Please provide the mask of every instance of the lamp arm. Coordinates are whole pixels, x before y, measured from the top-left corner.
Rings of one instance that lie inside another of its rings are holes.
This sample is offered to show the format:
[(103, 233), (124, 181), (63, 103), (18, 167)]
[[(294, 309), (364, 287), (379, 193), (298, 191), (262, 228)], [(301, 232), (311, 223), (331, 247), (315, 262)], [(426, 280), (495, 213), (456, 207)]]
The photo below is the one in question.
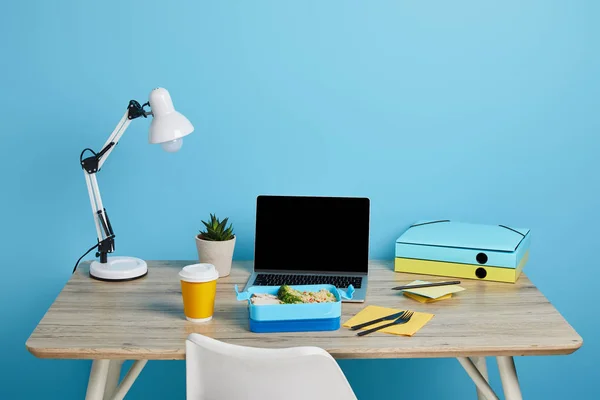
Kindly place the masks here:
[(129, 114), (129, 110), (127, 110), (103, 146), (101, 151), (97, 154), (98, 160), (98, 170), (100, 170), (102, 166), (112, 151), (119, 141), (131, 122), (132, 121), (128, 118)]
[(134, 100), (130, 100), (127, 110), (105, 143), (102, 149), (98, 155), (99, 161), (98, 170), (99, 170), (121, 138), (125, 131), (128, 127), (132, 120), (141, 117), (145, 118), (149, 115), (153, 115), (151, 111), (147, 111), (143, 108), (149, 106), (149, 102), (142, 105), (138, 102)]
[[(101, 150), (97, 153), (90, 149), (84, 149), (80, 156), (80, 163), (84, 173), (88, 192), (93, 213), (94, 220), (98, 241), (98, 251), (95, 256), (100, 257), (100, 263), (107, 263), (107, 254), (114, 252), (114, 232), (107, 214), (106, 210), (103, 205), (97, 180), (96, 174), (101, 168), (103, 164), (115, 147), (133, 119), (143, 116), (152, 115), (143, 108), (150, 103), (147, 103), (142, 106), (135, 100), (131, 100), (125, 113), (105, 143)], [(93, 154), (84, 159), (83, 156), (87, 150)]]
[(98, 240), (98, 251), (96, 255), (100, 257), (100, 263), (107, 263), (107, 254), (114, 252), (114, 238), (115, 236), (106, 210), (103, 205), (97, 180), (95, 173), (90, 173), (84, 170), (85, 178), (93, 214), (94, 221)]

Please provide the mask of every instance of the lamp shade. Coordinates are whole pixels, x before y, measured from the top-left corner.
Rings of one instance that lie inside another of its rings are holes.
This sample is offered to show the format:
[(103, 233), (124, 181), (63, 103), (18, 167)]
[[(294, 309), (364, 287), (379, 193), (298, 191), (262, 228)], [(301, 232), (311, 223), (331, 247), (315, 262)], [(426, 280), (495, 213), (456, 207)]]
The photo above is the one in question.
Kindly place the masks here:
[[(176, 111), (168, 91), (163, 88), (156, 88), (149, 94), (149, 101), (153, 116), (149, 131), (149, 143), (153, 144), (164, 143), (163, 148), (169, 151), (165, 146), (171, 146), (175, 152), (181, 145), (181, 138), (193, 132), (194, 128), (190, 121), (180, 113)], [(175, 145), (168, 144), (173, 142)]]

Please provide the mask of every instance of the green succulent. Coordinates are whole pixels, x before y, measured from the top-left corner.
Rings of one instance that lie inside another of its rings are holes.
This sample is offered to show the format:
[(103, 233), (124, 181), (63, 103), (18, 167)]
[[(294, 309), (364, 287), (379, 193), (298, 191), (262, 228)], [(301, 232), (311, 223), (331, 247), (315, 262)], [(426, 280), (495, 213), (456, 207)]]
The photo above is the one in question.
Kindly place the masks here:
[(200, 234), (198, 235), (201, 239), (211, 241), (226, 241), (234, 238), (234, 234), (232, 225), (230, 222), (229, 227), (226, 226), (229, 218), (225, 218), (222, 222), (216, 216), (211, 213), (209, 222), (203, 221), (201, 222), (205, 225), (206, 229), (205, 231), (200, 230)]

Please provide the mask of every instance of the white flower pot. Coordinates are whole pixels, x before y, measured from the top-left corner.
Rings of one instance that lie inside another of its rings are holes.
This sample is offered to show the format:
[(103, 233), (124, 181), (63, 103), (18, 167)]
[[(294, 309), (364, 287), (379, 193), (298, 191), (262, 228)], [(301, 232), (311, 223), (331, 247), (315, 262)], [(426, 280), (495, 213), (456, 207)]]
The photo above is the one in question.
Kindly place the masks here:
[(236, 238), (234, 235), (233, 239), (225, 241), (214, 241), (204, 240), (196, 236), (196, 242), (199, 261), (202, 263), (208, 263), (214, 265), (219, 274), (219, 277), (224, 277), (230, 274)]

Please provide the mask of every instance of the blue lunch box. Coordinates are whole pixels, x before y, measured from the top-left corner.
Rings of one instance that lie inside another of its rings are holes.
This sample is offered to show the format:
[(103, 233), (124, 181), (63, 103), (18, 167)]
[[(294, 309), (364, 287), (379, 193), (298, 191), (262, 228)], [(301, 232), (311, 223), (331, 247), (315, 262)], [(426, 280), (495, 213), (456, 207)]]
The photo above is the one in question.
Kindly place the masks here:
[(250, 287), (246, 292), (239, 292), (237, 284), (235, 290), (238, 301), (247, 301), (249, 313), (249, 325), (250, 331), (259, 333), (282, 332), (330, 331), (339, 329), (341, 324), (341, 307), (342, 299), (351, 299), (355, 290), (351, 284), (345, 291), (332, 285), (290, 285), (290, 287), (299, 291), (317, 292), (323, 289), (330, 291), (336, 298), (336, 302), (318, 303), (254, 305), (251, 301), (252, 294), (270, 294), (276, 296), (280, 286), (258, 286)]

